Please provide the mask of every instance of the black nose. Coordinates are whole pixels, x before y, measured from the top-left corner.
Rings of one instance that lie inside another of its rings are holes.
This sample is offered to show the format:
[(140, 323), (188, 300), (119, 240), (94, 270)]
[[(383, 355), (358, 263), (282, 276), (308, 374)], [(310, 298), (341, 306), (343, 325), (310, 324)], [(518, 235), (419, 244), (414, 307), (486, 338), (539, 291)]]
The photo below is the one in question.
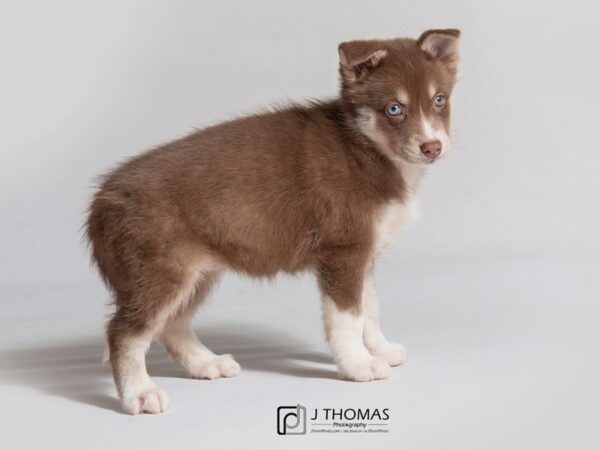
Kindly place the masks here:
[(425, 142), (420, 145), (420, 149), (423, 154), (428, 157), (433, 159), (439, 156), (442, 150), (442, 143), (438, 140), (433, 141)]

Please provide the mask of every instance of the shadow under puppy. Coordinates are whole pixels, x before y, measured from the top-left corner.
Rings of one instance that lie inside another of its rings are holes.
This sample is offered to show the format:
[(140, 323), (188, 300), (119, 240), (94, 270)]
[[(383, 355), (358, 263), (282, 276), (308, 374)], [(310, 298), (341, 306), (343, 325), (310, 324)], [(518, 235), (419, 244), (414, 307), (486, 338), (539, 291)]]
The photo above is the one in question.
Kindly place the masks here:
[(153, 338), (161, 339), (170, 355), (193, 377), (210, 379), (235, 376), (241, 368), (230, 355), (216, 355), (200, 343), (190, 327), (190, 319), (222, 272), (228, 270), (256, 277), (273, 277), (279, 272), (313, 271), (322, 292), (323, 319), (328, 343), (343, 379), (368, 381), (390, 377), (390, 366), (401, 365), (406, 356), (403, 345), (386, 341), (378, 321), (378, 302), (373, 282), (374, 259), (396, 230), (410, 222), (416, 215), (414, 195), (426, 166), (446, 154), (449, 148), (450, 98), (458, 65), (458, 29), (428, 30), (418, 38), (344, 42), (339, 47), (341, 86), (339, 98), (250, 116), (213, 126), (135, 157), (105, 176), (90, 206), (86, 229), (95, 263), (114, 296), (116, 311), (107, 326), (110, 361), (123, 409), (131, 414), (164, 412), (168, 407), (168, 396), (153, 383), (146, 371), (145, 354)]

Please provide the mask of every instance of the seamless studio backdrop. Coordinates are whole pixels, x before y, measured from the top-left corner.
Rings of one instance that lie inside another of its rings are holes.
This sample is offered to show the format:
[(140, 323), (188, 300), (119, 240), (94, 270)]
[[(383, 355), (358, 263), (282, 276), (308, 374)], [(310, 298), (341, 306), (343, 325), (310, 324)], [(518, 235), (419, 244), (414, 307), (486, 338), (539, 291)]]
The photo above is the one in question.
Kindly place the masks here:
[[(47, 448), (116, 448), (134, 445), (154, 448), (230, 447), (236, 443), (269, 448), (319, 446), (404, 448), (594, 448), (599, 442), (592, 423), (599, 399), (597, 350), (599, 301), (600, 153), (596, 136), (600, 100), (595, 7), (590, 2), (361, 1), (123, 1), (85, 2), (6, 2), (0, 15), (0, 215), (0, 417), (5, 448), (26, 448), (43, 443)], [(386, 335), (407, 345), (410, 360), (387, 381), (365, 384), (339, 382), (322, 337), (317, 289), (311, 277), (283, 278), (267, 284), (227, 275), (195, 322), (200, 337), (217, 352), (231, 352), (243, 366), (240, 378), (213, 382), (188, 380), (156, 344), (148, 356), (149, 373), (169, 392), (174, 407), (164, 416), (134, 418), (121, 414), (108, 368), (101, 361), (109, 296), (90, 264), (80, 230), (96, 176), (130, 156), (201, 127), (289, 100), (329, 97), (337, 94), (337, 45), (344, 40), (418, 35), (427, 28), (461, 28), (461, 70), (453, 101), (453, 152), (427, 172), (419, 196), (424, 218), (400, 237), (378, 264), (377, 275)], [(292, 440), (275, 435), (275, 409), (280, 405), (300, 403), (310, 407), (390, 408), (390, 433), (374, 436), (309, 435)]]

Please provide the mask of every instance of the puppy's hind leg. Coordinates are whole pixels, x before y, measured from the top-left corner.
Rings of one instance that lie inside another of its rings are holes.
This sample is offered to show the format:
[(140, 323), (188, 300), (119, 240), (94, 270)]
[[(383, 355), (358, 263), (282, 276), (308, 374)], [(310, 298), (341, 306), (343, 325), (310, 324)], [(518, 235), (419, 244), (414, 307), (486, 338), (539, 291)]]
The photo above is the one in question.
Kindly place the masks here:
[(187, 306), (176, 315), (169, 319), (162, 332), (160, 338), (171, 357), (181, 365), (192, 378), (215, 379), (223, 377), (232, 377), (238, 375), (240, 371), (240, 367), (230, 354), (217, 355), (200, 342), (191, 327), (191, 321), (194, 314), (209, 293), (218, 276), (215, 272), (204, 274), (198, 282), (194, 293)]
[(158, 335), (168, 319), (184, 307), (189, 299), (196, 279), (189, 280), (179, 279), (180, 283), (168, 282), (164, 279), (160, 283), (158, 274), (151, 287), (140, 288), (132, 298), (116, 295), (117, 310), (107, 326), (107, 335), (113, 374), (123, 409), (130, 414), (165, 412), (168, 407), (168, 397), (166, 392), (156, 387), (146, 371), (145, 355), (154, 337)]

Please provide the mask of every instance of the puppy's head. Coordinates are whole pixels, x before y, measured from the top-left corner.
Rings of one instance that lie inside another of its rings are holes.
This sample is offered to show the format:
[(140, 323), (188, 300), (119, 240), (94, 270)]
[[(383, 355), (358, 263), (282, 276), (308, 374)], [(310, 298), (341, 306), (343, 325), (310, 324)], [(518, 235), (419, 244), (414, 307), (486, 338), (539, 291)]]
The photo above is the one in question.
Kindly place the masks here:
[(445, 155), (449, 149), (450, 100), (459, 61), (458, 44), (460, 31), (452, 29), (440, 30), (430, 30), (423, 33), (418, 40), (408, 39), (353, 41), (340, 44), (339, 49), (342, 98), (351, 110), (357, 129), (376, 143), (378, 148), (391, 159), (420, 164), (428, 164)]

